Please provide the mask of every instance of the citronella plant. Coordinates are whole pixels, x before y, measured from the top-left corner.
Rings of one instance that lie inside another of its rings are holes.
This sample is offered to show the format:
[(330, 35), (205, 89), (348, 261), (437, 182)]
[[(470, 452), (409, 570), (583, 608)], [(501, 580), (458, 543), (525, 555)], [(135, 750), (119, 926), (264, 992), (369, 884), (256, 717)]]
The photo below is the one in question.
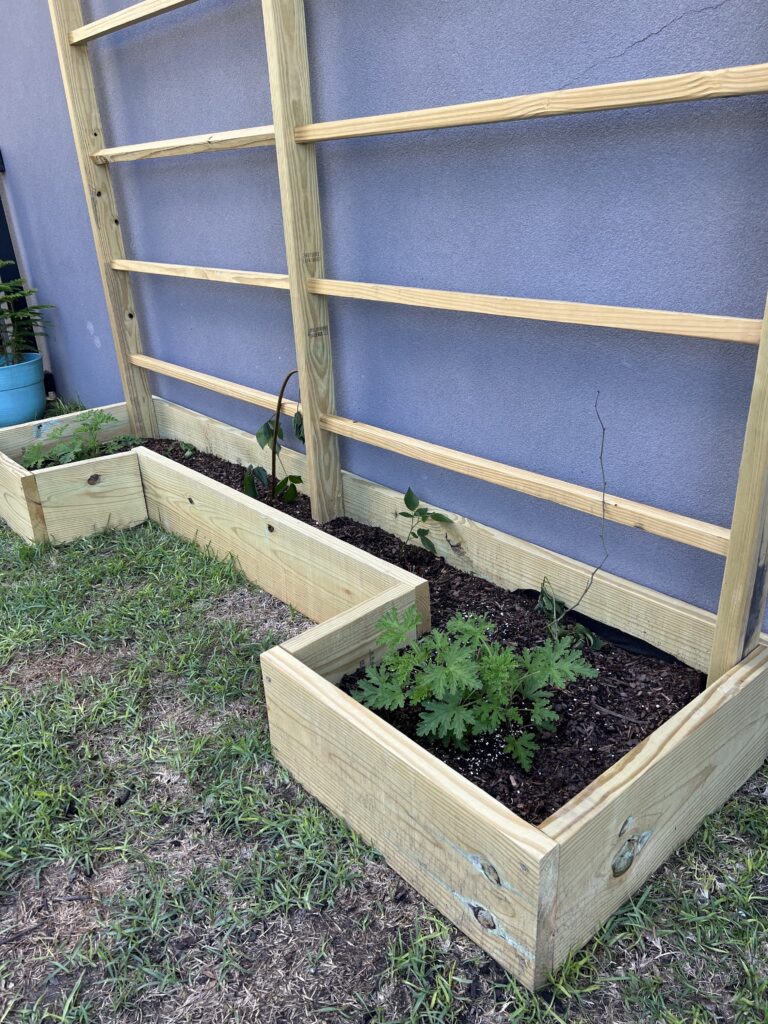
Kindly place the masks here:
[(398, 515), (409, 520), (410, 526), (408, 533), (402, 544), (403, 550), (407, 546), (412, 537), (416, 537), (427, 550), (434, 554), (436, 550), (435, 546), (429, 535), (429, 530), (425, 524), (429, 522), (450, 523), (450, 518), (442, 513), (435, 512), (423, 505), (409, 486), (404, 496), (405, 511), (400, 511)]
[(378, 635), (386, 651), (380, 665), (369, 667), (353, 695), (370, 709), (394, 711), (410, 707), (418, 711), (417, 735), (434, 738), (449, 747), (465, 749), (472, 738), (502, 731), (506, 734), (505, 749), (525, 772), (530, 771), (538, 744), (537, 735), (555, 730), (560, 717), (552, 706), (553, 695), (575, 679), (596, 677), (596, 672), (569, 635), (517, 652), (491, 639), (496, 626), (480, 616), (453, 616), (442, 630), (434, 629), (420, 640), (412, 639), (419, 620), (414, 607), (399, 615), (397, 609), (391, 609), (379, 620)]

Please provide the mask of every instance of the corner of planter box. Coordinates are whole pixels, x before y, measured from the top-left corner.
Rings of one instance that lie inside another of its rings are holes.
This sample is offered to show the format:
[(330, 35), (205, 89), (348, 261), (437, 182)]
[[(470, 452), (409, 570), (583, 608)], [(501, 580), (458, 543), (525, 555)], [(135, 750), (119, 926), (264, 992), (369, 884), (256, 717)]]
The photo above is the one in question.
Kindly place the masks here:
[[(451, 921), (531, 990), (544, 984), (553, 964), (559, 846), (539, 829), (527, 823), (303, 663), (289, 648), (301, 649), (295, 640), (261, 655), (273, 753), (298, 782), (381, 852), (391, 866)], [(321, 663), (326, 655), (308, 632), (304, 650)], [(403, 599), (393, 593), (389, 599), (394, 602)]]

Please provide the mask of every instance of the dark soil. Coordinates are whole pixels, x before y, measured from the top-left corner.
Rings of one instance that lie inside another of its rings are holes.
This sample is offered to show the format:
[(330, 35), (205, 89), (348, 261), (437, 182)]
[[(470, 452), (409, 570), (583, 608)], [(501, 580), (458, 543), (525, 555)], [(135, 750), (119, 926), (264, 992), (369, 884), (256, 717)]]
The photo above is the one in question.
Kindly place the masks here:
[[(504, 734), (476, 739), (467, 752), (450, 751), (415, 734), (416, 716), (405, 711), (381, 716), (529, 822), (537, 823), (549, 816), (699, 694), (705, 682), (701, 673), (613, 630), (600, 651), (587, 651), (587, 659), (599, 670), (596, 680), (579, 680), (555, 696), (553, 704), (561, 719), (556, 732), (542, 736), (532, 771), (526, 775), (503, 750)], [(433, 627), (441, 628), (456, 613), (484, 615), (496, 624), (495, 640), (519, 649), (541, 643), (548, 637), (545, 616), (536, 608), (537, 594), (524, 591), (511, 592), (457, 569), (419, 547), (403, 549), (398, 538), (378, 528), (342, 517), (317, 528), (387, 561), (414, 572), (429, 581)], [(178, 441), (148, 440), (146, 446), (235, 489), (242, 490), (244, 468), (200, 451), (187, 456)], [(303, 521), (312, 523), (309, 502), (303, 495), (293, 504), (270, 500), (266, 494), (260, 499)], [(356, 677), (349, 677), (340, 684), (348, 692), (353, 689)]]

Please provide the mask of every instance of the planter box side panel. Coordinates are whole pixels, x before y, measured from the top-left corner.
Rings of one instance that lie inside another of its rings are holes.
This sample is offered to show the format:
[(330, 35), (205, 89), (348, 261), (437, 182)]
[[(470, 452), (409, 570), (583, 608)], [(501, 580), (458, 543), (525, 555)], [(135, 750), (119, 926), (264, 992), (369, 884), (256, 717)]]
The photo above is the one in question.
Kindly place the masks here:
[(34, 476), (16, 463), (9, 457), (0, 452), (0, 516), (15, 533), (31, 543), (40, 543), (48, 539)]
[[(439, 553), (450, 564), (508, 589), (539, 589), (546, 576), (559, 599), (571, 604), (583, 596), (578, 610), (599, 621), (651, 643), (700, 671), (708, 670), (715, 619), (714, 614), (602, 570), (584, 595), (593, 567), (445, 510), (434, 508), (453, 518), (451, 527), (430, 531)], [(267, 466), (267, 457), (252, 435), (162, 399), (154, 399), (162, 436), (187, 440), (203, 450), (237, 463)], [(404, 537), (408, 526), (395, 513), (403, 508), (401, 493), (348, 472), (342, 472), (345, 514), (356, 520)], [(305, 476), (306, 456), (284, 448), (282, 455), (288, 472)]]
[(705, 691), (543, 824), (543, 831), (561, 846), (554, 963), (559, 966), (571, 949), (581, 946), (696, 829), (705, 816), (721, 806), (760, 766), (768, 755), (768, 648), (761, 646), (745, 661)]
[(137, 456), (132, 451), (38, 471), (34, 473), (49, 538), (54, 543), (66, 543), (107, 530), (133, 527), (147, 521), (147, 511)]
[[(593, 570), (591, 566), (443, 509), (435, 508), (453, 519), (451, 527), (430, 531), (439, 553), (449, 564), (511, 590), (522, 589), (539, 590), (546, 578), (558, 599), (570, 605), (578, 601), (580, 613), (645, 641), (701, 671), (707, 671), (714, 632), (715, 616), (709, 612), (607, 572), (601, 570), (587, 589)], [(352, 474), (343, 473), (345, 515), (404, 537), (407, 527), (395, 514), (402, 505), (402, 496), (391, 489)]]
[(139, 458), (149, 517), (171, 532), (192, 540), (223, 558), (232, 556), (248, 578), (315, 621), (321, 622), (389, 589), (401, 579), (411, 581), (412, 576), (283, 513), (146, 449), (135, 450)]
[[(53, 429), (62, 425), (66, 427), (63, 436), (69, 436), (76, 427), (83, 413), (77, 412), (56, 417), (38, 420), (0, 429), (0, 452), (4, 452), (12, 458), (18, 460), (29, 446), (38, 441), (44, 441)], [(105, 440), (128, 433), (130, 429), (125, 402), (98, 408), (114, 416), (116, 422), (108, 424), (99, 431), (99, 436)]]
[[(160, 435), (165, 438), (191, 443), (200, 450), (236, 464), (261, 466), (269, 471), (271, 464), (271, 453), (260, 446), (254, 435), (178, 405), (167, 400), (155, 397), (154, 404)], [(279, 455), (286, 474), (306, 476), (306, 459), (304, 455), (283, 445)], [(299, 484), (299, 490), (304, 491), (303, 486)]]
[(552, 963), (552, 931), (558, 848), (540, 830), (528, 825), (282, 649), (276, 648), (262, 656), (272, 746), (277, 757), (299, 782), (382, 853), (394, 869), (473, 940), (531, 988), (542, 983)]
[(378, 637), (378, 623), (387, 610), (394, 607), (401, 613), (415, 605), (420, 616), (419, 636), (430, 629), (429, 589), (427, 582), (414, 577), (414, 586), (400, 584), (332, 618), (308, 631), (285, 642), (282, 648), (329, 682), (336, 684), (346, 675), (375, 662), (382, 650)]

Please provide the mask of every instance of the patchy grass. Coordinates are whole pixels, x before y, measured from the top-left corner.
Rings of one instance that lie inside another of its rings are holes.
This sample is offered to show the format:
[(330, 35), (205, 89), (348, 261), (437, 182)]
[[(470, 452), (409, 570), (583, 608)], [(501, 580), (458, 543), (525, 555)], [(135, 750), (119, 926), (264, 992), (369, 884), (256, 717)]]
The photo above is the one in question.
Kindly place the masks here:
[(140, 1021), (222, 1023), (493, 1024), (525, 1022), (712, 1024), (768, 1022), (768, 774), (759, 774), (721, 812), (711, 817), (675, 859), (534, 997), (526, 992), (433, 911), (353, 834), (295, 786), (270, 755), (258, 666), (259, 652), (307, 625), (300, 616), (247, 584), (234, 569), (147, 525), (56, 550), (27, 547), (4, 531), (0, 540), (0, 1022), (132, 1024)]

